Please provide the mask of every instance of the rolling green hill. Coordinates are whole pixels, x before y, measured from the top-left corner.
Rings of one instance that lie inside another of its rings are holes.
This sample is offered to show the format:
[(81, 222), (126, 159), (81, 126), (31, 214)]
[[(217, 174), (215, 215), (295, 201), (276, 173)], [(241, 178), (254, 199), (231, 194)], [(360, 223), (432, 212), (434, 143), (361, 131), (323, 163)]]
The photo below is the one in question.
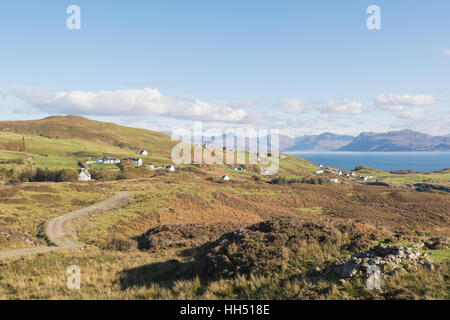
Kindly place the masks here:
[[(94, 159), (106, 155), (110, 156), (125, 157), (136, 156), (141, 149), (149, 150), (149, 160), (165, 163), (170, 157), (171, 150), (176, 143), (167, 135), (155, 131), (126, 127), (111, 123), (100, 122), (77, 116), (53, 116), (41, 120), (21, 121), (8, 121), (0, 122), (0, 160), (25, 159), (23, 166), (28, 166), (32, 163), (36, 167), (46, 167), (54, 169), (79, 169), (78, 160)], [(20, 167), (20, 165), (3, 163), (2, 167)], [(25, 140), (25, 147), (22, 145)]]
[[(175, 144), (168, 135), (159, 132), (122, 126), (115, 124), (91, 120), (83, 117), (75, 116), (52, 116), (41, 120), (21, 121), (7, 121), (0, 122), (0, 132), (5, 133), (14, 133), (28, 136), (38, 136), (51, 139), (53, 144), (59, 144), (53, 140), (66, 140), (63, 144), (68, 145), (67, 141), (82, 141), (84, 144), (101, 145), (108, 145), (123, 150), (131, 150), (138, 151), (144, 148), (151, 152), (162, 154), (170, 155), (170, 151)], [(74, 152), (79, 151), (79, 146), (74, 142), (73, 149)], [(10, 141), (15, 141), (10, 137), (4, 137)], [(2, 137), (1, 142), (7, 141)]]
[[(92, 160), (106, 155), (120, 157), (136, 157), (141, 148), (149, 151), (149, 156), (144, 158), (144, 163), (152, 163), (156, 165), (162, 165), (170, 162), (171, 151), (177, 142), (172, 140), (168, 135), (162, 133), (149, 130), (120, 126), (116, 124), (97, 121), (77, 116), (53, 116), (41, 120), (21, 121), (6, 121), (0, 122), (0, 168), (21, 168), (30, 166), (55, 169), (76, 169), (80, 168), (78, 161)], [(280, 162), (280, 174), (292, 176), (306, 176), (312, 174), (315, 168), (313, 164), (294, 156), (288, 156)], [(23, 164), (7, 163), (13, 159), (23, 159)], [(226, 169), (225, 165), (212, 166), (222, 171)]]

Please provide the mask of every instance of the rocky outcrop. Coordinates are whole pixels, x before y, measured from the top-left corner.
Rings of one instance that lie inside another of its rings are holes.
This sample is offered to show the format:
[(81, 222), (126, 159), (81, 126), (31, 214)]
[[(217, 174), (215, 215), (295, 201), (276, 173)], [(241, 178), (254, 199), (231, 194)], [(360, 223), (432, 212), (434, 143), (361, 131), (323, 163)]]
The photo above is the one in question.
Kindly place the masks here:
[(421, 267), (431, 270), (434, 268), (434, 261), (421, 254), (418, 249), (421, 245), (416, 245), (409, 246), (387, 246), (379, 245), (374, 247), (367, 251), (354, 254), (347, 260), (343, 260), (336, 263), (333, 267), (334, 272), (341, 278), (351, 278), (360, 273), (365, 273), (371, 267), (377, 267), (383, 274), (387, 273), (391, 275), (407, 272), (404, 266), (410, 265), (410, 269)]

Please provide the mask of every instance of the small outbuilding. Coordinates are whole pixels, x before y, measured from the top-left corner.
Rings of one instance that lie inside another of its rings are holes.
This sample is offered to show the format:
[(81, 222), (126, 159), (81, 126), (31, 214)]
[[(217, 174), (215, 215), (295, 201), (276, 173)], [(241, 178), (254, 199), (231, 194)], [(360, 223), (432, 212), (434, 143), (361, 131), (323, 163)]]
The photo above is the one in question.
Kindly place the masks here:
[(148, 155), (148, 151), (144, 149), (145, 150), (141, 150), (139, 154), (139, 155), (143, 156), (147, 156)]
[(132, 163), (136, 166), (142, 166), (143, 163), (141, 158), (126, 158), (122, 160), (127, 163)]
[(229, 181), (230, 179), (231, 178), (227, 175), (223, 175), (221, 179), (225, 181)]
[(165, 171), (170, 172), (175, 172), (175, 167), (172, 165), (168, 165), (165, 167)]
[(78, 181), (90, 181), (91, 179), (91, 175), (88, 170), (88, 169), (83, 168), (80, 172), (78, 177)]

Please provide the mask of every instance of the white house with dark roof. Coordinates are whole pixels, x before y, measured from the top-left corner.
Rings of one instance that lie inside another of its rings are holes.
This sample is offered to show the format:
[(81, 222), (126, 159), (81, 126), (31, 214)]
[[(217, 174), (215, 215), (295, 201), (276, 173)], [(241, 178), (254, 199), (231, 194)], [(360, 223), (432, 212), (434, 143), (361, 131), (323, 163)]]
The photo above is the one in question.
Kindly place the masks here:
[(144, 149), (145, 150), (141, 150), (139, 154), (139, 155), (143, 156), (147, 156), (148, 155), (148, 151)]
[(168, 165), (165, 167), (165, 171), (170, 172), (175, 172), (175, 167), (172, 165)]

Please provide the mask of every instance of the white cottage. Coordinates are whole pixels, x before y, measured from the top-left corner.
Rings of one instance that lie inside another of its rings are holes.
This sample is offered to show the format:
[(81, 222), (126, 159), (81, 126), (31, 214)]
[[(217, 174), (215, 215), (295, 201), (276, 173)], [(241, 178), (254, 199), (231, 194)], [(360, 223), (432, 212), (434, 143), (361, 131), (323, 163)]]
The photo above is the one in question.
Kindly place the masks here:
[(100, 159), (97, 159), (96, 163), (106, 164), (116, 164), (120, 163), (120, 159), (113, 157), (105, 157)]
[(172, 165), (168, 165), (165, 167), (165, 171), (170, 172), (175, 172), (175, 167)]
[(87, 169), (83, 168), (84, 169), (81, 169), (78, 179), (78, 181), (90, 181), (91, 179), (91, 175)]
[(140, 151), (139, 155), (143, 156), (147, 156), (148, 155), (148, 151), (147, 150), (144, 150)]
[(141, 158), (124, 158), (126, 159), (122, 159), (126, 162), (131, 162), (136, 166), (142, 166), (143, 163)]
[(230, 179), (231, 178), (227, 175), (223, 175), (221, 179), (225, 181), (229, 181)]

